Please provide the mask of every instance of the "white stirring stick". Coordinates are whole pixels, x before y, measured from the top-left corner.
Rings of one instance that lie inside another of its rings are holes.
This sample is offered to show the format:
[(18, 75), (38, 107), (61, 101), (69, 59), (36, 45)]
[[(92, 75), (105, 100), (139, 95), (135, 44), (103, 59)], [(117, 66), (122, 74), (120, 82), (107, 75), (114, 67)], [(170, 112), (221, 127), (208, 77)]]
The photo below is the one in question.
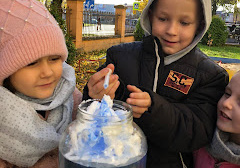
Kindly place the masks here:
[(109, 79), (112, 72), (112, 71), (110, 68), (109, 71), (105, 77), (104, 84), (103, 85), (104, 89), (107, 89), (109, 85)]

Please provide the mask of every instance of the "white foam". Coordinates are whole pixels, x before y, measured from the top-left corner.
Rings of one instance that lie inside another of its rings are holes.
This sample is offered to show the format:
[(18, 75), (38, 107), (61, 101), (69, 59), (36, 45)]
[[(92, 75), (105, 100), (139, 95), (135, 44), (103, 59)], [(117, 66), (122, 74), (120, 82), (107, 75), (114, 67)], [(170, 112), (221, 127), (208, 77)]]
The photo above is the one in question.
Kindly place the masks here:
[[(106, 120), (102, 120), (98, 123), (91, 124), (87, 122), (83, 124), (77, 121), (75, 125), (70, 126), (69, 131), (70, 136), (71, 140), (70, 142), (71, 148), (68, 153), (64, 155), (67, 159), (78, 163), (84, 165), (84, 161), (90, 162), (94, 162), (117, 166), (126, 164), (130, 159), (137, 158), (139, 160), (138, 156), (142, 155), (141, 150), (141, 137), (140, 133), (136, 131), (131, 122), (126, 122), (118, 124), (112, 124), (112, 122), (116, 122), (121, 120), (124, 115), (122, 114), (128, 113), (128, 111), (120, 110), (115, 111), (112, 109), (113, 105), (113, 100), (111, 100), (110, 96), (104, 95), (102, 102), (94, 101), (87, 109), (87, 114), (94, 114), (96, 117), (98, 114)], [(109, 118), (114, 118), (113, 120), (109, 120)], [(98, 121), (97, 117), (95, 121)]]

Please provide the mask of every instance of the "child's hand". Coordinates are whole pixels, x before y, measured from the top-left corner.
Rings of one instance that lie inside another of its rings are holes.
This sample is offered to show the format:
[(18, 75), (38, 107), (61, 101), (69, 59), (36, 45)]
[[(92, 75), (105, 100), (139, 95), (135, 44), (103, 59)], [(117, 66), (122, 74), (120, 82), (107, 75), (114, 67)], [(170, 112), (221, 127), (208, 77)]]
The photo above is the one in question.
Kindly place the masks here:
[(94, 99), (102, 99), (103, 95), (105, 94), (110, 96), (113, 100), (115, 96), (115, 93), (117, 89), (120, 84), (120, 83), (118, 80), (118, 76), (115, 74), (111, 74), (109, 80), (109, 84), (108, 88), (104, 89), (103, 85), (104, 83), (105, 77), (109, 71), (110, 68), (114, 73), (114, 66), (113, 64), (109, 64), (108, 66), (100, 71), (95, 73), (95, 74), (91, 76), (87, 85), (89, 90), (89, 96)]
[(133, 113), (133, 117), (138, 118), (140, 118), (143, 113), (148, 110), (148, 109), (151, 105), (151, 99), (150, 95), (146, 92), (143, 92), (138, 88), (136, 86), (128, 85), (127, 87), (129, 91), (133, 93), (130, 93), (130, 97), (128, 98), (126, 102), (132, 106)]

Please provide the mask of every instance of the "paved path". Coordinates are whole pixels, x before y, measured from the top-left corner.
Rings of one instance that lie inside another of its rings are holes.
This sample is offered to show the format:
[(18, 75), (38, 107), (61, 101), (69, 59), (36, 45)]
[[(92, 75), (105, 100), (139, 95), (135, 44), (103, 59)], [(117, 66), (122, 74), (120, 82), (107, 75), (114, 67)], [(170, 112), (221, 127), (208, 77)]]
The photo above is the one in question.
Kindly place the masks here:
[(81, 33), (86, 34), (93, 34), (101, 36), (108, 35), (114, 35), (115, 33), (115, 25), (110, 25), (102, 24), (101, 26), (101, 30), (97, 30), (97, 24), (96, 24), (93, 26), (83, 27), (82, 31), (83, 29), (83, 32)]
[(226, 41), (227, 44), (237, 44), (235, 45), (239, 44), (237, 40), (233, 38), (228, 38)]

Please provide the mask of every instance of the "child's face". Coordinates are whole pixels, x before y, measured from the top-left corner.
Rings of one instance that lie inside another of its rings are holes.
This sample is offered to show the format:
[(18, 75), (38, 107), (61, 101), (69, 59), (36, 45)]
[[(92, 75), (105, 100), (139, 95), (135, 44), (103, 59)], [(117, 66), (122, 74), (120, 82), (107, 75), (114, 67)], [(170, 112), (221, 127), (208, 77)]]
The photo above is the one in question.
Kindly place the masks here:
[(28, 96), (34, 98), (42, 99), (50, 97), (53, 93), (53, 92), (61, 77), (62, 73), (62, 61), (60, 56), (49, 56), (38, 59), (38, 60), (19, 70), (12, 75), (10, 77), (10, 81), (14, 88), (19, 92), (23, 93), (23, 94)]
[(226, 88), (225, 91), (224, 95), (221, 98), (218, 103), (218, 108), (217, 112), (218, 114), (217, 125), (219, 129), (225, 132), (240, 134), (240, 86), (240, 73), (238, 73), (234, 75), (229, 83)]
[(173, 54), (187, 47), (192, 41), (196, 33), (199, 24), (198, 13), (199, 9), (197, 0), (158, 0), (155, 6), (153, 11), (150, 11), (150, 19), (152, 26), (152, 35), (156, 36), (160, 41), (164, 53), (168, 55)]

